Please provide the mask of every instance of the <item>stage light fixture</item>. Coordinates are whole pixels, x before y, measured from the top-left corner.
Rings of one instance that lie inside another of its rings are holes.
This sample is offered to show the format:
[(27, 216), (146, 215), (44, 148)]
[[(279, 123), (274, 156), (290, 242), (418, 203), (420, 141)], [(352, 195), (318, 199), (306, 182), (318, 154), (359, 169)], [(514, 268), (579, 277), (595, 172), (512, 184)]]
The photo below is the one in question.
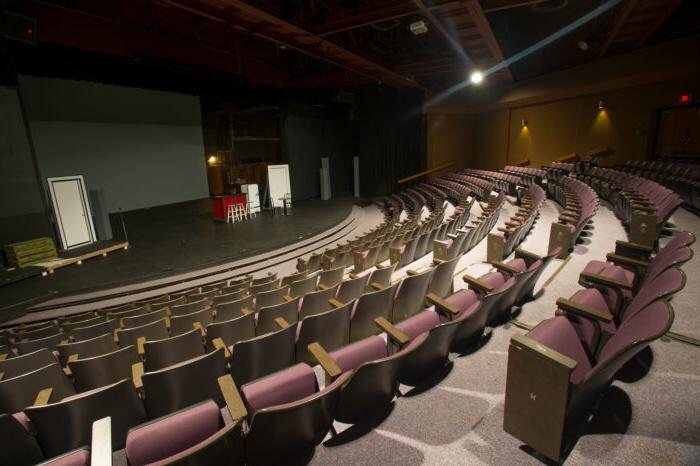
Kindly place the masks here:
[(475, 84), (479, 84), (483, 81), (483, 77), (484, 78), (482, 73), (478, 71), (475, 71), (471, 74), (470, 79), (471, 83)]
[(606, 104), (604, 100), (600, 99), (598, 103), (598, 110), (604, 110), (606, 108)]
[(528, 121), (525, 119), (521, 119), (521, 126), (523, 127), (527, 127), (528, 125)]
[(410, 23), (409, 28), (412, 34), (417, 35), (423, 34), (427, 32), (428, 30), (427, 26), (426, 25), (423, 21), (415, 21), (417, 22)]

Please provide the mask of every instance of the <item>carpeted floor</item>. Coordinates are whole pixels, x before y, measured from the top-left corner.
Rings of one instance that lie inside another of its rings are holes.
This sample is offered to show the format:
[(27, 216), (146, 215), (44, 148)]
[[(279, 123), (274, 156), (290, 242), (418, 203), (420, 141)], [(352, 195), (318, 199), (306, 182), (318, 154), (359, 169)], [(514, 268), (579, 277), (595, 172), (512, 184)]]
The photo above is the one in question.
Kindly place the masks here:
[[(464, 356), (453, 354), (449, 366), (423, 387), (401, 387), (402, 395), (385, 413), (377, 413), (374, 420), (366, 426), (335, 425), (340, 435), (327, 438), (324, 444), (316, 449), (312, 464), (394, 464), (399, 465), (444, 464), (541, 464), (542, 460), (530, 454), (518, 440), (505, 433), (502, 428), (507, 356), (510, 337), (515, 332), (526, 333), (515, 326), (507, 325), (494, 329), (486, 343), (479, 350)], [(566, 464), (700, 464), (700, 348), (664, 338), (654, 343), (641, 359), (652, 367), (645, 376), (634, 382), (616, 381), (604, 397), (599, 412), (566, 459)], [(556, 298), (570, 296), (579, 288), (577, 281), (580, 271), (589, 260), (604, 258), (606, 252), (614, 250), (614, 240), (627, 237), (625, 231), (608, 206), (602, 205), (585, 237), (575, 249), (571, 258), (546, 288), (541, 287), (564, 262), (556, 259), (543, 274), (536, 288), (538, 298), (524, 306), (518, 319), (531, 325), (554, 315)], [(683, 267), (688, 279), (686, 288), (672, 299), (676, 315), (673, 331), (696, 338), (700, 337), (700, 317), (697, 304), (700, 299), (700, 259), (694, 258)], [(557, 204), (547, 200), (539, 220), (521, 247), (539, 254), (546, 253), (550, 225), (560, 209)], [(485, 240), (462, 258), (458, 267), (455, 282), (456, 289), (465, 287), (460, 277), (465, 273), (477, 276), (487, 271)], [(700, 218), (681, 209), (671, 220), (677, 229), (700, 232)], [(408, 268), (418, 269), (430, 265), (430, 255)], [(515, 207), (507, 205), (500, 217), (501, 223), (508, 218)], [(395, 278), (399, 279), (406, 270), (398, 270)]]

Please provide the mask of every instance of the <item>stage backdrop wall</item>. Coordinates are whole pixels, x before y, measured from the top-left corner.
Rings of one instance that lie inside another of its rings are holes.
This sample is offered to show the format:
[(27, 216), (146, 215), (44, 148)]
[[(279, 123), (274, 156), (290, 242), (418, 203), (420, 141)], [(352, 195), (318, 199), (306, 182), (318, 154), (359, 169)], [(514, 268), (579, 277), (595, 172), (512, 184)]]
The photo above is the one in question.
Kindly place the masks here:
[(20, 91), (24, 100), (33, 138), (37, 161), (44, 184), (47, 177), (83, 174), (88, 189), (104, 189), (108, 212), (131, 210), (180, 202), (208, 197), (208, 192), (199, 100), (196, 96), (87, 82), (27, 76), (20, 76)]
[(349, 193), (352, 180), (352, 136), (350, 120), (345, 116), (321, 112), (314, 114), (310, 111), (303, 114), (298, 107), (294, 107), (295, 114), (287, 114), (284, 120), (283, 134), (284, 150), (290, 166), (290, 179), (293, 198), (299, 200), (320, 197), (319, 170), (321, 166), (321, 157), (330, 157), (331, 187), (333, 197)]
[(0, 246), (10, 243), (53, 234), (43, 199), (43, 194), (36, 173), (29, 140), (21, 108), (18, 92), (13, 88), (0, 86), (0, 171), (2, 178), (0, 185)]

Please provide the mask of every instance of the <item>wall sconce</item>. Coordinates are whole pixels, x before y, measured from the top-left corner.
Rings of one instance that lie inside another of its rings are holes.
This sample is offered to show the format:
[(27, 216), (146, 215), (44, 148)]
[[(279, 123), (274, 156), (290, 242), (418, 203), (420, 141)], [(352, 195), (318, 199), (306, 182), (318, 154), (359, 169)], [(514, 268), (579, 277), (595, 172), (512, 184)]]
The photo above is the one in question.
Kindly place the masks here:
[(527, 127), (528, 125), (528, 121), (525, 119), (521, 119), (521, 126), (523, 127)]
[(606, 105), (605, 101), (601, 99), (598, 103), (598, 110), (602, 110), (606, 109)]
[(218, 158), (214, 155), (213, 155), (208, 158), (208, 164), (211, 165), (215, 165), (219, 162)]

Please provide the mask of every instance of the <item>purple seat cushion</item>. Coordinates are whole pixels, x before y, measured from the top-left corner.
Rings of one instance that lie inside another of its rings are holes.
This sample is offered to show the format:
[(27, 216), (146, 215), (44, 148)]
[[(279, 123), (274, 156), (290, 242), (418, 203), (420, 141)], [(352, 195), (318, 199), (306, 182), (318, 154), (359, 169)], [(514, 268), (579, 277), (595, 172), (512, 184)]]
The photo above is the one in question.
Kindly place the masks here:
[(388, 355), (386, 342), (380, 336), (372, 336), (344, 347), (332, 353), (331, 356), (342, 370), (344, 372), (355, 369), (365, 362), (383, 358)]
[(584, 348), (573, 326), (565, 316), (558, 316), (542, 322), (526, 335), (536, 341), (549, 348), (569, 357), (577, 362), (576, 368), (572, 372), (570, 376), (571, 383), (580, 383), (586, 375), (591, 369), (591, 365)]
[(415, 315), (397, 324), (396, 327), (407, 335), (412, 339), (440, 324), (441, 322), (438, 313), (430, 310), (426, 310)]
[(500, 272), (490, 272), (480, 277), (479, 280), (488, 284), (494, 288), (494, 292), (497, 287), (503, 284), (505, 280), (503, 276)]
[(220, 412), (217, 404), (211, 400), (161, 418), (155, 421), (130, 430), (127, 435), (125, 451), (130, 466), (139, 466), (155, 462), (174, 455), (193, 446), (215, 434), (219, 430), (220, 418)]
[(31, 423), (31, 422), (24, 412), (18, 412), (20, 413), (15, 413), (12, 415), (24, 429), (28, 432), (33, 432), (34, 429)]
[(78, 450), (62, 455), (47, 461), (42, 464), (53, 466), (86, 466), (90, 465), (90, 454), (88, 449), (83, 448)]
[(449, 303), (457, 307), (462, 311), (471, 306), (474, 302), (478, 301), (478, 296), (474, 290), (468, 289), (461, 289), (455, 293), (445, 299)]
[(516, 268), (519, 272), (523, 272), (527, 270), (527, 266), (523, 258), (517, 258), (508, 262), (507, 265)]
[[(612, 267), (616, 267), (609, 263), (602, 261), (593, 260), (589, 262), (585, 267), (583, 271), (584, 273), (599, 274), (603, 274), (610, 277), (612, 278), (612, 275), (606, 275), (603, 273), (607, 270)], [(634, 277), (634, 273), (619, 266), (625, 273), (625, 281), (629, 283), (633, 281)]]
[(261, 409), (272, 406), (293, 402), (314, 394), (317, 390), (317, 384), (315, 374), (311, 367), (302, 363), (270, 375), (251, 383), (244, 385), (241, 390), (244, 401), (248, 409), (249, 416)]

